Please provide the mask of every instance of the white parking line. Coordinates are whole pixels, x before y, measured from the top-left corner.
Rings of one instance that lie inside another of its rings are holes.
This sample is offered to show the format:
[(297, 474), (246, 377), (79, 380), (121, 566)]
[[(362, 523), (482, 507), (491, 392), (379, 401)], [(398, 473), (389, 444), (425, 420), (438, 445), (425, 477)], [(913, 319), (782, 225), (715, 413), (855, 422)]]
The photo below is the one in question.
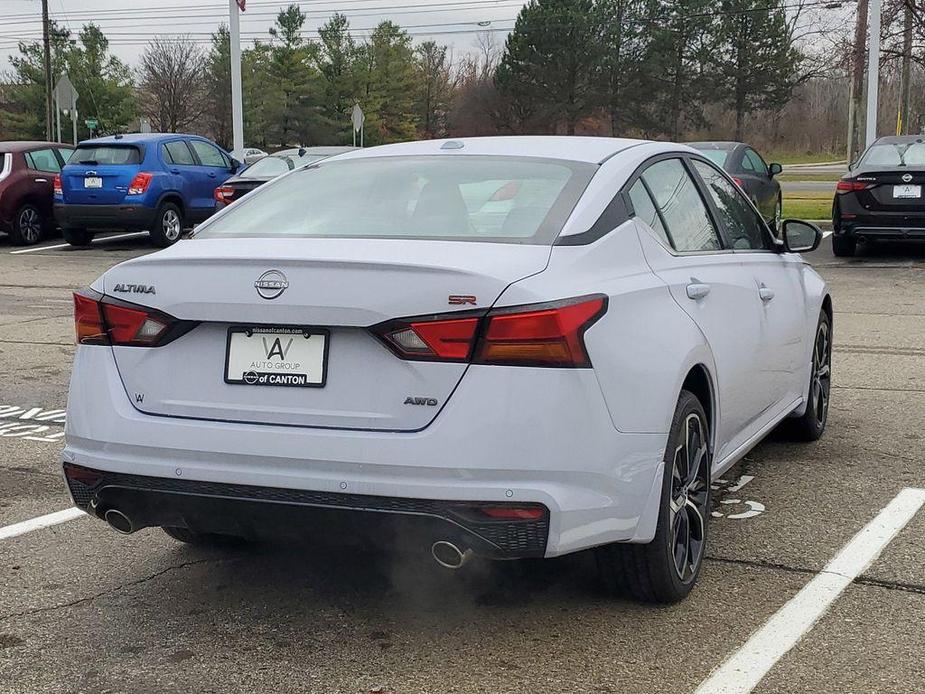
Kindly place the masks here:
[(800, 641), (852, 581), (870, 566), (888, 544), (906, 525), (925, 503), (925, 489), (905, 488), (869, 523), (849, 541), (824, 569), (779, 610), (697, 688), (695, 694), (744, 694), (751, 691), (780, 659)]
[(827, 231), (823, 231), (823, 238), (826, 238), (832, 235), (833, 233), (833, 231), (829, 230)]
[(0, 540), (12, 538), (36, 530), (59, 524), (85, 515), (84, 511), (74, 507), (38, 517), (8, 526), (0, 527)]
[[(14, 251), (10, 251), (10, 254), (22, 254), (69, 247), (69, 243), (63, 243), (49, 246), (45, 246), (22, 249)], [(147, 234), (149, 232), (134, 232), (102, 237), (93, 239), (91, 243), (95, 244), (112, 240), (134, 237)]]

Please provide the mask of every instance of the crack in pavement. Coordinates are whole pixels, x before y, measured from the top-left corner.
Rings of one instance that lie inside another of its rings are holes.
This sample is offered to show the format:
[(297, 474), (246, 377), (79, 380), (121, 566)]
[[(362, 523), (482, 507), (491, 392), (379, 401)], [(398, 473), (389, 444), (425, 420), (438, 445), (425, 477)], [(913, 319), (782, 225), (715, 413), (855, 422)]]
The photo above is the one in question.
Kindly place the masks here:
[(925, 389), (917, 388), (889, 388), (865, 386), (849, 386), (831, 385), (830, 388), (834, 390), (850, 390), (873, 391), (912, 393), (925, 393)]
[[(806, 575), (816, 575), (824, 573), (849, 578), (842, 573), (824, 570), (817, 570), (806, 567), (801, 567), (760, 560), (734, 559), (726, 557), (704, 556), (704, 560), (728, 564), (782, 571)], [(864, 585), (886, 589), (925, 595), (925, 585), (867, 577), (862, 575), (853, 579), (851, 583)]]
[(165, 574), (191, 566), (213, 562), (218, 563), (237, 560), (239, 556), (212, 557), (188, 561), (180, 564), (167, 567), (148, 576), (121, 584), (95, 594), (63, 603), (14, 612), (4, 615), (0, 615), (0, 623), (13, 619), (51, 612), (91, 602), (132, 587), (152, 581)]

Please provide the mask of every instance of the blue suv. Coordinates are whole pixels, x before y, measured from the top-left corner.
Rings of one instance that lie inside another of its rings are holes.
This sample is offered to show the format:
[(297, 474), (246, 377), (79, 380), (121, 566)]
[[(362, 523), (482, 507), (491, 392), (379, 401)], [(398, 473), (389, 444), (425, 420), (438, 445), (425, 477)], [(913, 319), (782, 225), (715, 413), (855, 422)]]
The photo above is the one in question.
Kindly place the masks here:
[(68, 244), (81, 246), (89, 244), (95, 232), (104, 229), (127, 229), (148, 230), (153, 243), (167, 247), (178, 240), (184, 228), (207, 218), (216, 211), (214, 189), (238, 171), (241, 165), (213, 142), (201, 137), (181, 134), (125, 134), (87, 140), (80, 143), (54, 182), (54, 214)]

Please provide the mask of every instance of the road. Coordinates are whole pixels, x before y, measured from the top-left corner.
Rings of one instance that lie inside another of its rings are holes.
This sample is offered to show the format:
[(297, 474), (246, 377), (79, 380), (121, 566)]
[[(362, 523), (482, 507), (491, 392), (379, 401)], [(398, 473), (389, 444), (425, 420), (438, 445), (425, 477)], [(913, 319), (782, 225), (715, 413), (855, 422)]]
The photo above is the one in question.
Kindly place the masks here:
[[(89, 249), (51, 248), (16, 255), (0, 240), (0, 533), (0, 692), (346, 692), (691, 692), (730, 656), (740, 652), (747, 639), (815, 578), (833, 557), (905, 488), (925, 488), (922, 418), (925, 407), (925, 247), (877, 247), (852, 260), (834, 258), (827, 243), (808, 258), (831, 283), (835, 308), (834, 385), (828, 432), (816, 445), (794, 445), (771, 435), (718, 483), (709, 553), (699, 585), (682, 605), (656, 609), (603, 595), (587, 553), (548, 562), (472, 563), (457, 575), (443, 571), (423, 555), (374, 554), (309, 545), (199, 549), (178, 544), (152, 528), (124, 537), (86, 516), (5, 539), (2, 528), (70, 506), (57, 469), (74, 336), (69, 295), (116, 262), (150, 251), (141, 238), (102, 239)], [(813, 628), (771, 668), (754, 692), (920, 692), (925, 690), (925, 508), (887, 544), (881, 556), (852, 581)]]

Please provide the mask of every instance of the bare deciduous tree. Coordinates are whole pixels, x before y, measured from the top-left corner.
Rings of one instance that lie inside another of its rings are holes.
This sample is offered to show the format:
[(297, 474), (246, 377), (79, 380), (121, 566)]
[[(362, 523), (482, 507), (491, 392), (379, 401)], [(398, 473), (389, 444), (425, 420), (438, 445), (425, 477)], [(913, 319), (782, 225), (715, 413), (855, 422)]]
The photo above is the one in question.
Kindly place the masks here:
[(162, 132), (176, 132), (191, 129), (208, 109), (208, 103), (204, 88), (208, 56), (202, 48), (184, 37), (175, 39), (155, 38), (149, 42), (142, 55), (139, 71), (140, 105), (142, 114), (149, 118), (153, 129)]

